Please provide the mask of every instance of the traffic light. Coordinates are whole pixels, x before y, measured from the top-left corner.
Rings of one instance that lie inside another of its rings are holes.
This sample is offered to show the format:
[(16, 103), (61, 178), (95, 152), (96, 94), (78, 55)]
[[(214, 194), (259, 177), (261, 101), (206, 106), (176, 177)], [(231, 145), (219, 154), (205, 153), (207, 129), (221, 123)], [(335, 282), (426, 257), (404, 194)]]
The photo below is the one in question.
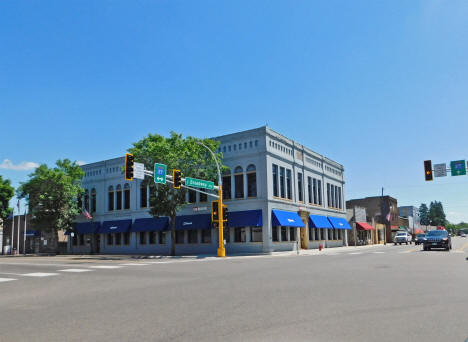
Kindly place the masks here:
[(223, 221), (227, 222), (228, 220), (228, 208), (224, 203), (223, 205), (223, 210), (222, 215)]
[(133, 180), (134, 174), (134, 155), (132, 154), (127, 153), (125, 156), (125, 179), (131, 181)]
[(433, 181), (433, 177), (432, 162), (431, 160), (425, 160), (424, 162), (425, 176), (425, 180), (428, 181)]
[(212, 222), (219, 222), (219, 202), (216, 200), (211, 202), (212, 208)]
[(176, 189), (180, 189), (181, 187), (181, 181), (182, 183), (181, 175), (181, 171), (176, 169), (173, 169), (173, 188)]

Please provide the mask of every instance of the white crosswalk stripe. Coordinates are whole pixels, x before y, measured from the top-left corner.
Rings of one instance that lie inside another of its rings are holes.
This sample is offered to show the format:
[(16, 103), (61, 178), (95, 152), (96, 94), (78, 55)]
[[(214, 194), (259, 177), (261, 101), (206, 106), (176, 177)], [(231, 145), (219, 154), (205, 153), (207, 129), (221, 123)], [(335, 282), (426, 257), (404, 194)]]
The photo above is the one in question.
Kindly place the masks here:
[(35, 273), (30, 273), (22, 274), (22, 276), (33, 277), (42, 277), (55, 276), (59, 274), (57, 273), (50, 273), (34, 272)]
[(122, 264), (119, 265), (123, 266), (140, 266), (151, 265), (148, 263), (126, 263)]
[(352, 252), (354, 253), (349, 253), (349, 255), (355, 255), (364, 254), (361, 252)]
[(58, 270), (58, 272), (67, 272), (74, 273), (89, 272), (94, 270), (86, 269), (61, 269), (63, 270)]
[(18, 279), (8, 278), (0, 278), (0, 282), (7, 282), (16, 280)]
[(123, 266), (107, 265), (98, 265), (94, 266), (90, 266), (90, 268), (99, 269), (115, 269), (122, 268)]

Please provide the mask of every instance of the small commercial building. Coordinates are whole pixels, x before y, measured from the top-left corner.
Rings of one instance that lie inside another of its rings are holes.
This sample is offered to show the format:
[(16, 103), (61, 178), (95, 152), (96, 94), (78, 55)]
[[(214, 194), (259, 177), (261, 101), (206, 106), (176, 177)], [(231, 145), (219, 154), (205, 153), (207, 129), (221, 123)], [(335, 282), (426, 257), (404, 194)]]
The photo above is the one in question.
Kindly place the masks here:
[[(275, 251), (290, 251), (299, 248), (339, 247), (347, 244), (347, 232), (351, 227), (346, 220), (344, 169), (342, 165), (264, 126), (260, 128), (212, 138), (220, 142), (218, 152), (223, 153), (223, 162), (229, 169), (222, 175), (224, 203), (229, 207), (228, 221), (224, 234), (226, 253), (269, 253)], [(164, 217), (156, 219), (149, 215), (149, 203), (150, 189), (139, 180), (125, 181), (122, 172), (124, 157), (82, 165), (85, 175), (82, 183), (86, 192), (80, 202), (93, 218), (89, 222), (84, 216), (79, 217), (69, 239), (68, 249), (69, 253), (104, 253), (169, 254), (171, 245), (170, 220)], [(176, 221), (176, 254), (215, 254), (218, 246), (218, 232), (211, 221), (211, 197), (194, 191), (186, 191), (187, 204), (178, 214)]]

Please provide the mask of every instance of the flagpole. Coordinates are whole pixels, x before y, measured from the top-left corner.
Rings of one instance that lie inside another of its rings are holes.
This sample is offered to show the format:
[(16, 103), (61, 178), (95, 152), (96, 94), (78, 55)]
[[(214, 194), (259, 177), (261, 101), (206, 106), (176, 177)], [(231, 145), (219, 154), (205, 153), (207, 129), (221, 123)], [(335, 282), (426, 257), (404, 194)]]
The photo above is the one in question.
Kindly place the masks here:
[(17, 204), (19, 217), (17, 229), (17, 253), (15, 254), (19, 254), (20, 250), (20, 244), (19, 246), (20, 236), (20, 223), (21, 219), (20, 212), (20, 208), (19, 199)]
[(24, 236), (23, 245), (24, 249), (23, 251), (25, 256), (26, 254), (26, 242), (27, 226), (27, 221), (26, 208), (25, 210), (25, 215), (24, 213), (25, 218), (24, 229)]
[(15, 219), (14, 212), (14, 208), (13, 206), (12, 221), (11, 238), (10, 240), (11, 244), (10, 255), (13, 255), (14, 239), (14, 217)]

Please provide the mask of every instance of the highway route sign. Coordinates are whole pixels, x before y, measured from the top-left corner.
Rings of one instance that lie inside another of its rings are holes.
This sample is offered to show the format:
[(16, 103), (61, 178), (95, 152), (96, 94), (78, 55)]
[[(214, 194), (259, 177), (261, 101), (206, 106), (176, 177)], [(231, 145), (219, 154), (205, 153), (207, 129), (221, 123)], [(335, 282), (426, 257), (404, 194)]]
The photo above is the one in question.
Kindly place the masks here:
[(466, 175), (466, 167), (465, 160), (459, 160), (457, 161), (451, 161), (451, 175), (453, 176)]
[(155, 163), (154, 166), (154, 182), (158, 184), (165, 184), (166, 182), (166, 176), (167, 166), (164, 164)]

